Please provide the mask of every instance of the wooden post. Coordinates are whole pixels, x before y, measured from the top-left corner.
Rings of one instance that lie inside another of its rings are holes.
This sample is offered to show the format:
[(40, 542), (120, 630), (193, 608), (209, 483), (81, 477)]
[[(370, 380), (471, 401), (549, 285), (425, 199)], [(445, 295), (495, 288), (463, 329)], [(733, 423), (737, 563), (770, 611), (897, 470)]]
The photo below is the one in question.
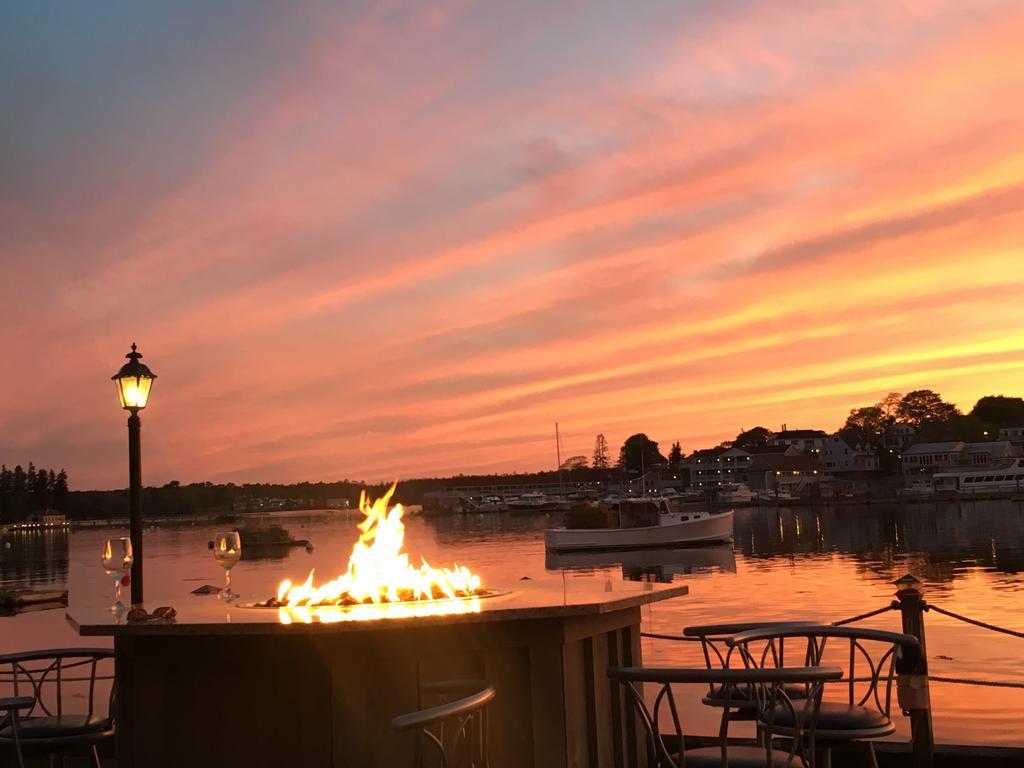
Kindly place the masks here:
[(927, 659), (923, 613), (924, 603), (922, 594), (918, 586), (921, 582), (909, 573), (894, 582), (898, 588), (896, 595), (901, 613), (903, 633), (915, 635), (919, 642), (920, 654), (897, 664), (898, 676), (898, 702), (904, 713), (910, 717), (911, 725), (912, 765), (916, 768), (931, 768), (933, 764), (934, 746), (928, 680)]

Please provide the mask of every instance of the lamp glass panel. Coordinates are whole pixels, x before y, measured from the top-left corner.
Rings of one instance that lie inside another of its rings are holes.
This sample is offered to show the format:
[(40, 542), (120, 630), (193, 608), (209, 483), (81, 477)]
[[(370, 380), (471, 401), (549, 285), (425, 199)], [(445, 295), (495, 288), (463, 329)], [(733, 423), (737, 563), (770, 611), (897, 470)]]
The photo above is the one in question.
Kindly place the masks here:
[(126, 409), (142, 409), (146, 407), (152, 383), (152, 378), (140, 376), (127, 376), (116, 380), (118, 392), (122, 407)]

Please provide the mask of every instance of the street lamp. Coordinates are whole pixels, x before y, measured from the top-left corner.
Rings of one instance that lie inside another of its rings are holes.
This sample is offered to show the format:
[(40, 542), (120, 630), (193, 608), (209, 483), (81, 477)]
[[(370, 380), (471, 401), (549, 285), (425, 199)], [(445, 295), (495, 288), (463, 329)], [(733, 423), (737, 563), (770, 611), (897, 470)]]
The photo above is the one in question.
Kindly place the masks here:
[(138, 412), (146, 407), (153, 381), (156, 377), (145, 364), (140, 362), (142, 355), (136, 351), (136, 344), (132, 343), (131, 352), (125, 356), (128, 360), (112, 378), (116, 385), (121, 407), (130, 412), (128, 420), (129, 440), (129, 497), (130, 537), (133, 553), (130, 581), (131, 585), (131, 605), (140, 605), (143, 601), (143, 558), (142, 535), (141, 494), (141, 456), (140, 433), (141, 424)]

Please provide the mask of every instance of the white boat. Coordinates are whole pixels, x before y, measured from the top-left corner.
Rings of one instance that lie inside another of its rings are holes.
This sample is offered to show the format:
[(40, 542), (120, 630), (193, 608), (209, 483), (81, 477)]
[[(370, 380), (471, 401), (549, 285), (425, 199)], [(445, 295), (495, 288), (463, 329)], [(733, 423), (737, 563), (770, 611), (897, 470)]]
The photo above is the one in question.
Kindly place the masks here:
[(479, 512), (494, 512), (503, 511), (505, 508), (504, 500), (499, 496), (493, 495), (483, 497), (476, 506), (474, 511)]
[(510, 511), (519, 512), (540, 512), (551, 511), (557, 508), (558, 505), (556, 501), (548, 499), (543, 493), (537, 492), (528, 492), (520, 495), (516, 499), (508, 501), (507, 506)]
[(639, 549), (655, 547), (667, 547), (716, 542), (731, 542), (733, 538), (733, 510), (715, 514), (703, 511), (662, 514), (658, 516), (658, 524), (649, 526), (608, 528), (558, 528), (545, 530), (545, 546), (547, 550), (556, 551), (626, 549)]
[(741, 503), (753, 501), (757, 498), (757, 494), (742, 482), (735, 484), (725, 484), (717, 491), (716, 498), (717, 502), (734, 503)]
[(1000, 466), (978, 467), (948, 472), (935, 473), (932, 478), (934, 492), (952, 492), (962, 494), (980, 494), (996, 492), (1020, 492), (1024, 485), (1024, 459), (1016, 459), (1011, 462)]

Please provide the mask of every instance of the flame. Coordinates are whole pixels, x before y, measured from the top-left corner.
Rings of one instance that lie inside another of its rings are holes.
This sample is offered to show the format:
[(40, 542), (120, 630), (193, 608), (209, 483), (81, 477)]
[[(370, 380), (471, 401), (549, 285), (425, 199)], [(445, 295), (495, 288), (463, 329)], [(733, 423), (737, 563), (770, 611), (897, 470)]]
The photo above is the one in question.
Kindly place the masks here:
[[(383, 496), (369, 504), (364, 490), (361, 494), (359, 506), (366, 518), (358, 525), (361, 532), (349, 558), (346, 573), (317, 587), (313, 584), (314, 573), (312, 569), (304, 583), (297, 585), (286, 579), (278, 586), (276, 602), (279, 608), (296, 611), (301, 622), (305, 620), (305, 609), (324, 606), (367, 606), (416, 603), (423, 601), (435, 601), (434, 608), (462, 604), (461, 598), (473, 598), (481, 592), (481, 578), (464, 567), (434, 569), (423, 559), (418, 569), (409, 562), (409, 555), (402, 551), (404, 540), (403, 507), (398, 503), (388, 511), (388, 503), (395, 490), (394, 483)], [(434, 615), (433, 607), (426, 612), (401, 609), (393, 605), (389, 615)], [(469, 606), (441, 612), (472, 612)]]

